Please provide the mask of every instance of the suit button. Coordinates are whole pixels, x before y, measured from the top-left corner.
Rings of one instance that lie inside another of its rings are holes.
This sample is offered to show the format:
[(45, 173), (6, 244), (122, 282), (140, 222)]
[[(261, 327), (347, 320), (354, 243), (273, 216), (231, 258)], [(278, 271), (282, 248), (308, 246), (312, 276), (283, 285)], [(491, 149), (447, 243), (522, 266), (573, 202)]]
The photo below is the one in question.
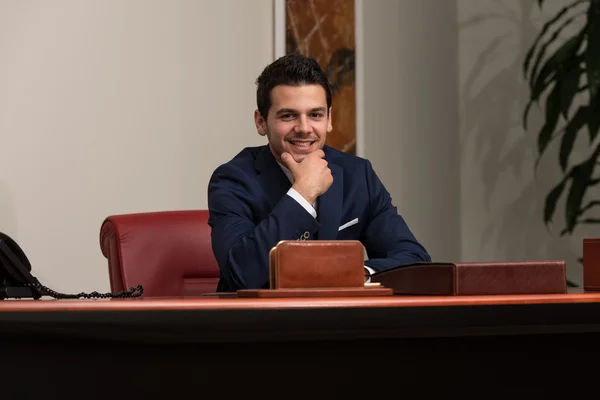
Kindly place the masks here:
[(303, 241), (308, 239), (310, 235), (311, 234), (307, 231), (303, 233), (298, 239), (299, 241)]

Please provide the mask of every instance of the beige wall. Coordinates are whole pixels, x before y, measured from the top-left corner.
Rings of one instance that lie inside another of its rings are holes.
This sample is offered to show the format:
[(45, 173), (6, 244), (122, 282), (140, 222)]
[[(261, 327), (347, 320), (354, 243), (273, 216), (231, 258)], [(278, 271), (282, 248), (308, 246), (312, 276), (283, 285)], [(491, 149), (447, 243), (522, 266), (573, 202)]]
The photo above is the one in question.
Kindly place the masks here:
[(0, 0), (0, 230), (13, 236), (24, 249), (38, 278), (55, 289), (63, 291), (109, 290), (106, 261), (100, 253), (98, 234), (102, 219), (109, 214), (157, 210), (205, 208), (207, 183), (212, 170), (245, 146), (265, 143), (254, 128), (252, 114), (255, 106), (254, 81), (262, 68), (272, 60), (272, 0), (228, 0), (210, 1), (184, 0)]

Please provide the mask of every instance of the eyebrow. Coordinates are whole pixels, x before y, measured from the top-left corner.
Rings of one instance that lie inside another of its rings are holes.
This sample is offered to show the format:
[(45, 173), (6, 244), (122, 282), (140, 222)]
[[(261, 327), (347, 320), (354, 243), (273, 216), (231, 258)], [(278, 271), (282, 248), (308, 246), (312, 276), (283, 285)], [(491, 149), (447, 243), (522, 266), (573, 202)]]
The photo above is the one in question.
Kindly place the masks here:
[[(298, 111), (290, 108), (281, 108), (283, 109), (279, 109), (276, 114), (279, 115), (289, 113), (294, 114)], [(326, 108), (324, 107), (318, 107), (310, 110), (310, 112), (321, 112), (325, 113), (326, 112)]]

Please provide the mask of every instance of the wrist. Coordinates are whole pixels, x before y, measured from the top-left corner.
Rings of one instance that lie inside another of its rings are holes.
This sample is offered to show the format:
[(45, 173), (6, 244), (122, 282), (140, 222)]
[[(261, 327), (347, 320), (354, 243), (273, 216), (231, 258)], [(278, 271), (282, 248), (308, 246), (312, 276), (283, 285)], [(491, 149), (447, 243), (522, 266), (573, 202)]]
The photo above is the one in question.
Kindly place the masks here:
[(295, 191), (299, 194), (310, 204), (314, 204), (315, 201), (317, 196), (312, 195), (309, 191), (305, 190), (299, 185), (294, 184), (292, 187)]

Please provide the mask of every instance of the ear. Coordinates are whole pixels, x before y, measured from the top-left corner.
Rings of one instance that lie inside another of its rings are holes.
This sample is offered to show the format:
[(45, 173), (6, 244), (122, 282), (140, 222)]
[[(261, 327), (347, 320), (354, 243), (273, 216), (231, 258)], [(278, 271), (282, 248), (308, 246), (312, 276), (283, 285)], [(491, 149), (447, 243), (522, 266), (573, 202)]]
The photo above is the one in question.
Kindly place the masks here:
[(261, 114), (257, 108), (254, 113), (254, 119), (257, 130), (257, 131), (261, 136), (265, 136), (267, 133), (267, 123), (266, 121)]
[(332, 107), (329, 108), (328, 119), (327, 131), (329, 134), (332, 130), (333, 129), (332, 124)]

